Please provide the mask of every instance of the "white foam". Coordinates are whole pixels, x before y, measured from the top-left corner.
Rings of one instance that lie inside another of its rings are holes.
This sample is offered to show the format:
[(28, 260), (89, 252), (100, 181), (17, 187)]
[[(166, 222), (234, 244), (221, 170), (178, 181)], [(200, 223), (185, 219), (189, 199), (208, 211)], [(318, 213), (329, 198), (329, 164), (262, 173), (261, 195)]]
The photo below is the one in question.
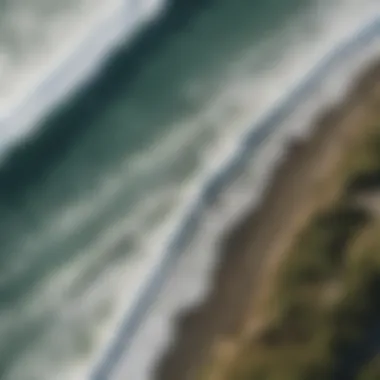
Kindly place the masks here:
[[(180, 132), (169, 140), (165, 138), (156, 150), (143, 153), (149, 155), (149, 160), (141, 156), (128, 166), (131, 173), (138, 173), (139, 169), (152, 170), (151, 164), (165, 152), (163, 161), (170, 161), (178, 152), (170, 147), (183, 147), (205, 129), (205, 125), (213, 131), (212, 137), (213, 145), (203, 151), (204, 165), (197, 170), (193, 177), (173, 188), (163, 189), (162, 197), (178, 191), (181, 199), (174, 199), (173, 208), (164, 224), (150, 231), (145, 230), (147, 215), (155, 208), (155, 204), (138, 207), (128, 220), (123, 220), (103, 232), (87, 251), (101, 258), (129, 228), (141, 228), (144, 234), (139, 242), (139, 254), (132, 260), (127, 260), (118, 270), (108, 269), (89, 292), (75, 300), (67, 299), (65, 293), (68, 287), (88, 265), (88, 254), (83, 254), (83, 262), (77, 262), (54, 275), (36, 291), (38, 296), (31, 295), (27, 308), (36, 320), (52, 310), (58, 314), (62, 313), (65, 317), (52, 326), (41, 339), (40, 348), (29, 352), (20, 362), (27, 363), (14, 371), (13, 378), (22, 379), (34, 371), (43, 371), (36, 375), (38, 379), (85, 379), (95, 358), (99, 359), (111, 336), (119, 332), (114, 328), (122, 322), (124, 310), (131, 312), (130, 307), (139, 298), (142, 286), (154, 272), (161, 261), (168, 238), (196, 202), (205, 181), (227, 161), (237, 148), (243, 133), (253, 120), (266, 110), (290, 88), (314, 63), (317, 58), (332, 47), (339, 39), (335, 35), (345, 36), (374, 13), (360, 14), (356, 11), (366, 8), (362, 4), (346, 12), (354, 12), (356, 18), (347, 25), (336, 15), (344, 15), (343, 10), (337, 7), (333, 26), (322, 17), (325, 40), (320, 34), (311, 47), (310, 40), (304, 41), (293, 38), (295, 49), (291, 56), (286, 55), (283, 61), (279, 62), (277, 70), (272, 70), (258, 80), (252, 77), (248, 61), (238, 62), (221, 87), (220, 96), (212, 98), (203, 111), (179, 127)], [(278, 147), (283, 140), (282, 135), (266, 154), (261, 156), (252, 174), (243, 185), (241, 183), (228, 194), (221, 198), (222, 208), (216, 208), (206, 221), (202, 236), (198, 236), (196, 247), (180, 264), (161, 296), (158, 303), (151, 309), (152, 313), (145, 326), (139, 333), (128, 357), (116, 373), (122, 379), (148, 380), (157, 355), (172, 338), (172, 320), (180, 309), (199, 300), (207, 289), (210, 278), (208, 274), (215, 264), (216, 257), (213, 253), (215, 239), (232, 219), (237, 217), (244, 202), (249, 203), (260, 192), (253, 186), (260, 177), (263, 186), (268, 169), (268, 163), (278, 152)], [(43, 355), (49, 348), (48, 342), (60, 331), (71, 336), (72, 325), (66, 321), (86, 319), (89, 326), (94, 327), (96, 352), (70, 360), (65, 369), (58, 370), (63, 363), (50, 363)], [(49, 232), (54, 237), (77, 226), (69, 222), (77, 218), (87, 218), (93, 204), (100, 200), (106, 204), (121, 185), (116, 178), (118, 174), (114, 172), (98, 198), (76, 202), (67, 218), (67, 223), (59, 222), (52, 224)], [(111, 300), (107, 322), (99, 323), (92, 305), (101, 304), (105, 298)], [(234, 112), (226, 112), (226, 108), (232, 108)], [(303, 48), (310, 53), (301, 54)], [(334, 30), (337, 24), (343, 29)], [(256, 97), (260, 88), (260, 98)], [(298, 60), (303, 62), (296, 66)]]
[[(152, 378), (155, 363), (158, 356), (173, 338), (173, 319), (177, 313), (185, 307), (200, 301), (209, 288), (210, 279), (209, 274), (215, 266), (217, 259), (215, 248), (215, 243), (226, 228), (243, 211), (245, 206), (254, 199), (257, 199), (269, 173), (268, 165), (275, 163), (281, 153), (285, 135), (277, 135), (266, 148), (262, 154), (261, 158), (255, 157), (256, 165), (253, 177), (249, 176), (246, 181), (238, 182), (220, 202), (221, 206), (216, 210), (214, 216), (211, 212), (201, 229), (202, 233), (183, 257), (177, 269), (171, 277), (156, 304), (151, 307), (146, 323), (138, 333), (135, 341), (124, 362), (120, 366), (114, 377), (116, 379), (132, 378), (141, 380)], [(354, 69), (363, 59), (359, 59), (355, 65), (350, 65), (335, 83), (338, 87), (343, 88), (347, 86)], [(331, 84), (327, 83), (330, 88), (319, 95), (328, 95), (329, 99), (337, 99), (339, 92), (331, 91)], [(379, 52), (379, 42), (369, 53)], [(291, 132), (300, 132), (302, 128), (297, 124)], [(334, 26), (339, 22), (339, 18), (334, 17)], [(313, 45), (313, 48), (318, 50), (319, 45)], [(306, 127), (308, 118), (301, 127)], [(335, 39), (328, 35), (330, 41)], [(346, 35), (340, 30), (341, 36)], [(293, 66), (293, 70), (300, 68)], [(321, 96), (318, 103), (321, 104)], [(351, 22), (352, 18), (347, 18)], [(345, 23), (341, 23), (342, 28)], [(311, 114), (315, 112), (313, 108)], [(188, 281), (184, 281), (187, 277)]]
[[(41, 42), (32, 47), (33, 51), (21, 60), (13, 63), (10, 51), (1, 51), (3, 75), (0, 79), (0, 131), (1, 135), (0, 150), (2, 154), (20, 139), (29, 136), (37, 126), (38, 121), (56, 104), (81, 85), (99, 70), (111, 51), (120, 43), (132, 38), (137, 31), (150, 20), (157, 17), (164, 8), (165, 0), (150, 0), (130, 1), (120, 0), (94, 1), (81, 4), (82, 8), (73, 7), (68, 11), (55, 17), (49, 24), (43, 20), (45, 36), (51, 36), (50, 40)], [(27, 18), (18, 12), (17, 17), (22, 19), (23, 29)]]

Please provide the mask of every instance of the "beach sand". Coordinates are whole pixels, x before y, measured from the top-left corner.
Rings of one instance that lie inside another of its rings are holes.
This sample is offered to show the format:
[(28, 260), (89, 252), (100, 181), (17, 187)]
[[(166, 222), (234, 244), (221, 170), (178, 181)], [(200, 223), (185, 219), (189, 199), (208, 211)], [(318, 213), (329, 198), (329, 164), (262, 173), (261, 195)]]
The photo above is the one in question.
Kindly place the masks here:
[[(260, 320), (257, 306), (270, 289), (271, 281), (280, 261), (311, 214), (337, 195), (336, 186), (326, 186), (326, 179), (333, 178), (334, 172), (341, 159), (360, 138), (365, 132), (365, 127), (380, 119), (380, 59), (363, 69), (363, 74), (356, 78), (346, 96), (337, 106), (321, 111), (321, 115), (313, 124), (313, 131), (306, 141), (294, 141), (289, 147), (284, 159), (279, 162), (260, 204), (249, 212), (230, 232), (225, 235), (221, 245), (220, 261), (213, 275), (212, 290), (201, 305), (177, 317), (175, 342), (160, 360), (155, 373), (155, 380), (198, 380), (213, 358), (217, 358), (216, 362), (227, 365), (237, 351), (236, 347), (227, 343), (244, 329), (259, 329)], [(219, 372), (214, 370), (210, 379), (219, 380), (223, 378), (223, 368)]]

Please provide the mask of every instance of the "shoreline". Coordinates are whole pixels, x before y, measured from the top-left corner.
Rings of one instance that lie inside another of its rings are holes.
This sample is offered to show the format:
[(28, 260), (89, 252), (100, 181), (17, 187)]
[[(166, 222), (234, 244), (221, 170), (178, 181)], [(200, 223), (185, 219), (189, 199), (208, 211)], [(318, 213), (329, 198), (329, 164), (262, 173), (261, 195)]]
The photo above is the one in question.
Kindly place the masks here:
[[(21, 174), (17, 180), (15, 179), (11, 181), (11, 184), (7, 183), (6, 184), (7, 187), (5, 188), (11, 190), (7, 195), (9, 194), (10, 199), (12, 195), (12, 186), (16, 187), (17, 186), (21, 195), (17, 198), (13, 198), (17, 200), (13, 203), (17, 205), (18, 205), (17, 201), (20, 200), (21, 200), (21, 205), (23, 205), (22, 201), (23, 201), (22, 195), (26, 194), (26, 191), (23, 186), (19, 186), (20, 182), (21, 184), (25, 182), (25, 177), (23, 176), (24, 172), (25, 172), (29, 171), (27, 166), (26, 164), (22, 171), (18, 172)], [(11, 178), (11, 176), (8, 171), (8, 173), (9, 175), (6, 174), (1, 178), (5, 181), (3, 182), (7, 182), (7, 178)], [(53, 161), (56, 162), (55, 158), (51, 163), (49, 162), (44, 166), (42, 167), (46, 167), (52, 165), (53, 165)], [(27, 153), (26, 155), (26, 151), (27, 149), (30, 153), (29, 146), (25, 150), (26, 157), (34, 159), (36, 157), (28, 157)], [(4, 204), (6, 204), (7, 199), (4, 195)], [(73, 125), (69, 125), (65, 127), (68, 127), (72, 129), (73, 129)], [(29, 173), (28, 172), (26, 177), (31, 177), (31, 174)], [(38, 203), (38, 200), (43, 198), (36, 198), (36, 202)], [(20, 147), (21, 151), (24, 149), (24, 146)], [(54, 150), (55, 150), (55, 146), (52, 146), (51, 149)], [(42, 173), (38, 169), (37, 174)], [(15, 178), (16, 176), (13, 172), (13, 177)], [(60, 146), (61, 142), (61, 140), (60, 142), (58, 138), (59, 144)], [(29, 164), (29, 160), (25, 163)], [(59, 172), (62, 173), (66, 173), (64, 170), (63, 172)], [(33, 147), (34, 151), (36, 150)], [(210, 192), (211, 196), (213, 195)], [(17, 170), (17, 166), (16, 164), (16, 168)], [(32, 193), (33, 195), (33, 191), (32, 189)], [(50, 158), (49, 160), (46, 161), (50, 161)], [(12, 166), (11, 169), (9, 170), (12, 170)], [(148, 276), (147, 279), (149, 280)], [(34, 142), (31, 143), (34, 144)], [(85, 103), (88, 104), (90, 103)], [(24, 157), (25, 159), (25, 154)], [(33, 164), (32, 167), (33, 169)], [(65, 177), (64, 175), (63, 178)], [(88, 181), (83, 181), (86, 182)]]
[(112, 372), (129, 349), (135, 334), (145, 316), (144, 312), (154, 300), (167, 276), (181, 255), (180, 248), (185, 244), (189, 235), (188, 231), (196, 228), (200, 217), (202, 205), (214, 197), (215, 191), (225, 186), (234, 175), (234, 171), (243, 163), (246, 153), (276, 132), (277, 124), (290, 113), (300, 97), (304, 96), (318, 81), (323, 79), (323, 74), (334, 70), (342, 60), (353, 55), (358, 54), (374, 41), (378, 35), (380, 18), (376, 17), (352, 36), (345, 39), (336, 51), (331, 52), (321, 58), (310, 72), (305, 75), (291, 90), (289, 95), (285, 99), (281, 99), (266, 113), (259, 118), (254, 124), (255, 128), (250, 128), (245, 134), (237, 151), (226, 165), (214, 174), (195, 202), (195, 206), (187, 213), (183, 225), (169, 242), (168, 254), (164, 258), (149, 279), (144, 282), (141, 295), (126, 318), (122, 323), (117, 335), (106, 351), (105, 355), (92, 373), (92, 378), (99, 379)]
[(355, 56), (372, 44), (378, 35), (380, 23), (379, 17), (375, 17), (363, 28), (344, 40), (337, 50), (330, 52), (321, 58), (312, 69), (290, 90), (290, 94), (283, 99), (279, 99), (270, 110), (264, 113), (247, 131), (242, 138), (237, 150), (226, 164), (215, 173), (194, 201), (194, 206), (187, 210), (183, 224), (178, 228), (169, 242), (167, 252), (156, 268), (142, 284), (142, 288), (139, 292), (140, 297), (136, 299), (128, 314), (117, 331), (115, 338), (111, 339), (111, 344), (106, 350), (104, 355), (92, 373), (91, 378), (99, 379), (112, 372), (129, 349), (135, 334), (145, 317), (145, 312), (153, 302), (170, 272), (181, 255), (181, 249), (186, 243), (192, 230), (197, 228), (202, 212), (202, 207), (215, 197), (215, 193), (229, 183), (235, 172), (244, 162), (246, 154), (276, 132), (276, 128), (280, 125), (281, 118), (286, 118), (292, 111), (298, 100), (307, 94), (310, 89), (322, 78), (325, 72), (328, 76), (344, 58)]
[[(242, 325), (247, 323), (246, 319), (251, 306), (254, 289), (267, 277), (269, 282), (283, 252), (292, 242), (295, 235), (317, 206), (333, 196), (328, 190), (315, 200), (318, 185), (335, 166), (346, 148), (347, 143), (352, 143), (360, 133), (358, 126), (368, 123), (375, 114), (369, 111), (368, 95), (372, 90), (372, 82), (377, 83), (380, 78), (380, 64), (377, 60), (355, 80), (344, 100), (335, 107), (322, 113), (320, 117), (313, 123), (315, 127), (305, 142), (293, 143), (283, 161), (277, 167), (258, 207), (239, 223), (226, 235), (222, 244), (221, 261), (214, 273), (212, 291), (204, 302), (198, 307), (189, 311), (177, 318), (176, 337), (174, 343), (160, 360), (155, 376), (155, 380), (190, 380), (199, 378), (199, 371), (208, 360), (216, 341), (228, 341), (228, 337), (238, 334)], [(228, 358), (234, 349), (227, 342), (222, 351), (229, 352)], [(257, 320), (248, 322), (249, 329), (258, 327)], [(257, 298), (265, 297), (262, 291), (258, 291)], [(213, 380), (219, 380), (223, 377), (214, 375)], [(262, 252), (258, 256), (251, 252)], [(224, 355), (219, 352), (217, 356)]]

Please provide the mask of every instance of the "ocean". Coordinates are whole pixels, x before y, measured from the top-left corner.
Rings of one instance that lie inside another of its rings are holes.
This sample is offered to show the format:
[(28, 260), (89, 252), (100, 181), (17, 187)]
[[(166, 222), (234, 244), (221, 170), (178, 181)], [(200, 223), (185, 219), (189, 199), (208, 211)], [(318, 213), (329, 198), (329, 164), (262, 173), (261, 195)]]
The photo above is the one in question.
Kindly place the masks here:
[[(361, 44), (360, 58), (348, 56), (330, 76), (330, 81), (322, 77), (291, 103), (292, 112), (280, 115), (271, 122), (273, 133), (260, 135), (260, 122), (273, 108), (289, 96), (291, 90), (307, 77), (324, 56), (380, 15), (378, 0), (268, 0), (264, 1), (230, 0), (165, 1), (161, 0), (22, 0), (14, 1), (0, 0), (0, 378), (5, 380), (154, 379), (154, 366), (174, 335), (175, 317), (182, 309), (198, 302), (207, 290), (217, 258), (217, 243), (221, 234), (253, 202), (257, 200), (275, 160), (292, 134), (306, 132), (307, 122), (320, 106), (339, 96), (353, 72), (369, 57), (379, 52), (379, 26), (375, 27), (376, 43)], [(232, 166), (233, 176), (218, 175), (235, 160), (244, 143), (247, 147), (243, 164)], [(158, 268), (163, 274), (158, 281)]]

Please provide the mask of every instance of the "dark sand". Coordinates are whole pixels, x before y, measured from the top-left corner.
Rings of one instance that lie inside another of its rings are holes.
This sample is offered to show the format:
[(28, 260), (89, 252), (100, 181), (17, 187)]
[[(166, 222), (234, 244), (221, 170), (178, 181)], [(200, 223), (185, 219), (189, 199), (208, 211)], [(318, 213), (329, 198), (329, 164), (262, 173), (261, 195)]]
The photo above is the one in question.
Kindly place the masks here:
[[(252, 310), (253, 300), (262, 296), (269, 288), (269, 284), (264, 282), (271, 278), (271, 273), (292, 242), (294, 237), (313, 211), (334, 195), (324, 184), (332, 175), (343, 153), (363, 130), (361, 127), (367, 125), (380, 116), (380, 61), (366, 69), (351, 89), (345, 100), (333, 109), (323, 112), (322, 116), (314, 123), (314, 131), (307, 142), (294, 142), (289, 148), (288, 153), (283, 161), (279, 163), (265, 192), (260, 205), (253, 210), (226, 235), (222, 243), (220, 263), (214, 273), (213, 288), (206, 300), (198, 307), (178, 316), (174, 343), (161, 359), (155, 373), (155, 380), (192, 380), (199, 379), (200, 371), (205, 364), (209, 362), (211, 354), (217, 343), (236, 335), (254, 318)], [(213, 380), (219, 380), (220, 376), (213, 374)]]

